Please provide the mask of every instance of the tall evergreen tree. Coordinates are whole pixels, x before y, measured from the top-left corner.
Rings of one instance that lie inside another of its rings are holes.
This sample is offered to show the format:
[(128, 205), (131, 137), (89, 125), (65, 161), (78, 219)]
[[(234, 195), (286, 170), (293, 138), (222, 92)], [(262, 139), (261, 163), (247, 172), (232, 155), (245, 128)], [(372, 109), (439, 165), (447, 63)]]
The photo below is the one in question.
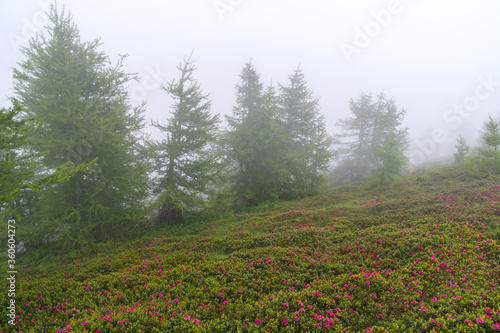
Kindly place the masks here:
[(153, 155), (153, 166), (158, 175), (155, 180), (155, 191), (159, 196), (159, 206), (158, 223), (184, 222), (184, 214), (189, 210), (200, 206), (202, 197), (207, 194), (208, 186), (211, 182), (215, 181), (219, 171), (219, 163), (216, 155), (209, 149), (216, 142), (218, 131), (219, 115), (211, 115), (211, 101), (204, 95), (198, 82), (194, 79), (193, 74), (195, 67), (190, 55), (178, 68), (181, 73), (179, 81), (173, 81), (167, 85), (162, 87), (174, 100), (171, 110), (171, 116), (166, 125), (162, 125), (156, 121), (152, 124), (162, 132), (164, 139), (154, 141), (150, 146), (150, 150)]
[(11, 206), (10, 206), (23, 191), (30, 189), (37, 189), (37, 183), (32, 181), (40, 166), (40, 162), (36, 162), (38, 155), (24, 153), (29, 147), (29, 141), (36, 131), (34, 119), (30, 119), (23, 115), (22, 109), (19, 103), (14, 103), (13, 107), (8, 109), (0, 108), (0, 212), (7, 212)]
[(144, 125), (141, 107), (131, 108), (125, 84), (133, 78), (122, 70), (122, 60), (113, 66), (103, 52), (99, 51), (100, 41), (84, 42), (80, 40), (79, 31), (70, 16), (52, 6), (49, 17), (51, 23), (46, 34), (42, 34), (31, 40), (29, 47), (22, 49), (25, 58), (14, 71), (14, 87), (16, 95), (31, 115), (42, 122), (36, 138), (37, 142), (32, 147), (38, 151), (49, 151), (43, 157), (44, 166), (50, 169), (68, 161), (77, 166), (96, 161), (90, 168), (78, 172), (67, 182), (42, 191), (40, 198), (40, 212), (36, 224), (46, 236), (60, 237), (62, 231), (71, 240), (81, 244), (96, 240), (103, 240), (122, 233), (141, 213), (141, 201), (144, 195), (147, 178), (145, 165), (137, 157), (140, 140), (137, 135)]
[(373, 104), (373, 126), (370, 156), (372, 167), (373, 168), (381, 167), (382, 161), (375, 156), (375, 152), (388, 143), (391, 137), (401, 141), (400, 142), (399, 148), (403, 148), (403, 151), (407, 149), (409, 144), (408, 137), (408, 129), (400, 129), (406, 113), (406, 109), (399, 109), (394, 99), (393, 98), (387, 99), (384, 93), (380, 93), (377, 97), (377, 100)]
[(397, 134), (401, 131), (400, 127), (404, 118), (406, 111), (403, 109), (400, 110), (393, 99), (387, 99), (383, 93), (380, 93), (375, 101), (372, 94), (368, 94), (362, 93), (357, 100), (351, 99), (349, 103), (353, 117), (339, 120), (337, 124), (344, 132), (336, 137), (340, 144), (339, 153), (342, 160), (337, 170), (337, 177), (354, 181), (358, 181), (366, 178), (372, 175), (372, 171), (378, 168), (382, 167), (383, 162), (380, 155), (374, 153), (381, 150), (388, 141), (387, 135)]
[(16, 227), (16, 236), (28, 245), (31, 240), (39, 237), (33, 227), (27, 222), (36, 213), (36, 202), (38, 198), (38, 191), (44, 188), (67, 181), (76, 172), (89, 166), (82, 164), (77, 168), (66, 163), (49, 172), (45, 171), (41, 162), (42, 153), (35, 153), (30, 148), (30, 143), (37, 130), (37, 123), (33, 117), (29, 118), (19, 103), (13, 99), (13, 107), (8, 109), (0, 108), (0, 221), (5, 222), (9, 219), (14, 218), (19, 222)]
[(498, 174), (500, 157), (498, 148), (500, 145), (500, 121), (495, 121), (490, 114), (489, 116), (489, 120), (484, 123), (483, 128), (481, 135), (481, 139), (487, 149), (481, 148), (480, 150), (480, 154), (489, 161), (492, 165), (493, 174)]
[(383, 140), (380, 146), (374, 149), (374, 156), (378, 159), (377, 163), (379, 166), (374, 168), (372, 171), (373, 176), (379, 184), (383, 184), (387, 181), (400, 174), (402, 168), (408, 164), (408, 159), (405, 155), (405, 151), (409, 148), (408, 129), (404, 129), (402, 130), (396, 130), (391, 133), (383, 134)]
[(457, 139), (457, 143), (455, 147), (456, 147), (457, 151), (454, 155), (455, 159), (455, 162), (461, 167), (463, 167), (467, 155), (470, 149), (470, 145), (468, 144), (466, 139), (460, 135)]
[(302, 70), (298, 67), (289, 78), (288, 86), (280, 85), (279, 107), (280, 117), (284, 128), (287, 153), (287, 165), (292, 175), (290, 182), (290, 191), (292, 196), (302, 196), (311, 192), (320, 184), (322, 179), (319, 175), (320, 171), (327, 169), (329, 162), (333, 155), (331, 148), (332, 140), (327, 134), (324, 117), (319, 111), (318, 99), (308, 87)]
[(370, 168), (369, 162), (372, 158), (372, 154), (371, 150), (373, 129), (373, 120), (372, 95), (362, 93), (358, 100), (350, 99), (349, 104), (353, 117), (339, 120), (336, 124), (341, 127), (343, 133), (336, 136), (341, 145), (338, 150), (341, 160), (340, 168), (347, 173), (340, 178), (356, 181), (366, 177)]
[(228, 149), (227, 156), (235, 162), (234, 175), (231, 180), (233, 189), (242, 203), (247, 204), (256, 204), (260, 202), (276, 200), (280, 197), (289, 178), (289, 172), (283, 165), (284, 142), (280, 133), (280, 128), (277, 118), (276, 98), (274, 88), (270, 87), (266, 90), (261, 82), (260, 77), (251, 63), (246, 63), (240, 76), (241, 82), (236, 85), (237, 95), (232, 117), (226, 116), (229, 128), (225, 136), (225, 145)]

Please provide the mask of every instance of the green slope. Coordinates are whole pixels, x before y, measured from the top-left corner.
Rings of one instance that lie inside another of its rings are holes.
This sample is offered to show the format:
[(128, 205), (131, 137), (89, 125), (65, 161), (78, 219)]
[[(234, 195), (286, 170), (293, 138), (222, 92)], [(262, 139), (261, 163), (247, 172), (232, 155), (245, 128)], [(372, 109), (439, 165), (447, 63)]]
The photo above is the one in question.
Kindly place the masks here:
[[(274, 204), (262, 210), (187, 228), (184, 235), (165, 230), (152, 237), (130, 243), (105, 255), (89, 257), (82, 252), (59, 262), (26, 269), (18, 279), (16, 331), (23, 332), (430, 332), (492, 332), (500, 329), (500, 248), (498, 243), (500, 212), (500, 187), (498, 177), (473, 179), (451, 167), (423, 173), (416, 173), (384, 188), (361, 184), (332, 189), (321, 195), (294, 202)], [(5, 315), (0, 320), (5, 332), (14, 331)], [(8, 300), (3, 291), (2, 308), (6, 308)]]

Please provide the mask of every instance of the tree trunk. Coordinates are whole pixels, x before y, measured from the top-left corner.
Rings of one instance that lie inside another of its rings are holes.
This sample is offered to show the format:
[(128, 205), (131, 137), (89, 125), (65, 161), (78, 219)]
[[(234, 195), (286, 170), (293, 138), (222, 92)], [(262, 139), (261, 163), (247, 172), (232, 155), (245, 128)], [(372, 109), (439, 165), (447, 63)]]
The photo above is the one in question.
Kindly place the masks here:
[(159, 212), (157, 219), (158, 224), (162, 225), (166, 225), (175, 222), (179, 223), (184, 222), (184, 218), (181, 211), (175, 204), (171, 198), (168, 198), (163, 204)]

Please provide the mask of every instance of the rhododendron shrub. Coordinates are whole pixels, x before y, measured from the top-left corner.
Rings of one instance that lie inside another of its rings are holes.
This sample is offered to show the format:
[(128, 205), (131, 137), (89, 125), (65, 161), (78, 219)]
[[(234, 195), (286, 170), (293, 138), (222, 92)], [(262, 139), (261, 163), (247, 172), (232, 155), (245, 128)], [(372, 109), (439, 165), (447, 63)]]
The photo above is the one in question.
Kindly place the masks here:
[[(18, 281), (16, 330), (23, 332), (354, 332), (484, 332), (500, 330), (500, 249), (495, 235), (500, 217), (500, 187), (496, 178), (448, 182), (444, 171), (412, 176), (403, 180), (381, 197), (379, 191), (363, 185), (334, 189), (319, 196), (281, 204), (262, 212), (238, 216), (232, 223), (217, 221), (198, 228), (192, 235), (181, 237), (169, 236), (117, 250), (110, 255), (89, 258), (83, 253), (66, 264), (55, 267), (41, 266), (23, 271)], [(13, 329), (2, 321), (3, 332)]]

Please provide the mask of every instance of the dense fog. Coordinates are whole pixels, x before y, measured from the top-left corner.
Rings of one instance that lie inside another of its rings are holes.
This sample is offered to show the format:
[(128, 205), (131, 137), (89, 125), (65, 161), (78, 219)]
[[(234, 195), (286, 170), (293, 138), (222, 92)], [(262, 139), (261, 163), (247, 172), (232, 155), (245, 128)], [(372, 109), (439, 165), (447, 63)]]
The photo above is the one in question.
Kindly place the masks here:
[[(137, 73), (140, 81), (130, 83), (128, 89), (133, 103), (147, 102), (145, 117), (149, 120), (165, 120), (172, 99), (159, 87), (177, 77), (176, 67), (186, 54), (193, 52), (197, 70), (196, 76), (205, 92), (210, 93), (214, 114), (230, 115), (235, 104), (235, 86), (243, 65), (251, 60), (265, 85), (283, 83), (299, 64), (312, 91), (319, 99), (320, 110), (326, 117), (327, 131), (332, 134), (338, 133), (337, 120), (350, 116), (349, 101), (363, 93), (384, 93), (407, 111), (404, 123), (408, 128), (411, 141), (407, 154), (412, 165), (417, 165), (443, 158), (452, 158), (459, 133), (476, 145), (480, 128), (490, 114), (498, 118), (500, 101), (500, 74), (497, 67), (500, 51), (497, 33), (500, 24), (497, 19), (500, 3), (493, 1), (412, 1), (408, 0), (362, 1), (271, 1), (257, 0), (153, 1), (96, 1), (66, 0), (59, 2), (59, 8), (63, 7), (71, 13), (84, 41), (101, 38), (101, 49), (115, 63), (121, 55), (128, 54), (123, 66), (128, 72)], [(2, 2), (1, 7), (0, 47), (3, 53), (0, 59), (0, 106), (9, 106), (8, 97), (12, 96), (12, 68), (23, 59), (19, 51), (48, 22), (44, 12), (49, 10), (50, 2), (46, 0), (16, 2)], [(154, 136), (159, 134), (149, 125), (148, 129)]]

